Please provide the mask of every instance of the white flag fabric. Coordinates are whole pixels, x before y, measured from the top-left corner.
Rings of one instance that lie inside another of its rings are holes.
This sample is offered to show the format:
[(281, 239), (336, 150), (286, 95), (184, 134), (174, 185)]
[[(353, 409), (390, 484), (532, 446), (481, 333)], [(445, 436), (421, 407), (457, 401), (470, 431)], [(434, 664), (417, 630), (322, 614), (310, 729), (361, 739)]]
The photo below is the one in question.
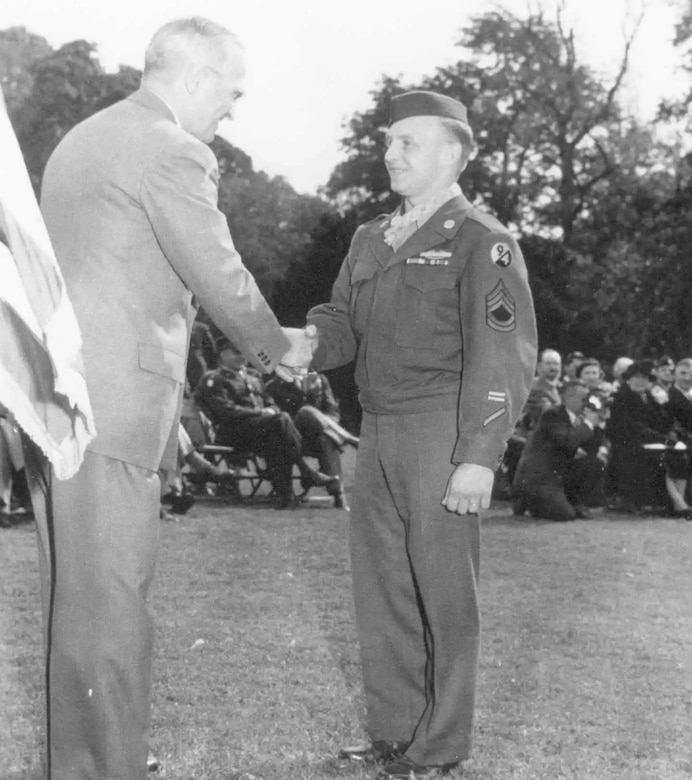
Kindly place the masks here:
[(0, 91), (0, 404), (8, 409), (24, 432), (44, 453), (52, 465), (57, 479), (68, 479), (78, 471), (86, 447), (96, 434), (81, 358), (81, 334), (30, 181), (20, 148), (11, 124)]

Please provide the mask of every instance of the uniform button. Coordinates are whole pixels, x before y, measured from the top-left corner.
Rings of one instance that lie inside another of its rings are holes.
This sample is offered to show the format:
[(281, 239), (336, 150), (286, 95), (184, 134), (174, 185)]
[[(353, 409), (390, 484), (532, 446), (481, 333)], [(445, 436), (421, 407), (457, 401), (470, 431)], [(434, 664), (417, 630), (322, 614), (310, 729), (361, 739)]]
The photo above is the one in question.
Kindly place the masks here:
[(451, 220), (446, 220), (442, 226), (446, 229), (450, 229), (454, 227), (455, 223), (455, 221), (450, 219)]

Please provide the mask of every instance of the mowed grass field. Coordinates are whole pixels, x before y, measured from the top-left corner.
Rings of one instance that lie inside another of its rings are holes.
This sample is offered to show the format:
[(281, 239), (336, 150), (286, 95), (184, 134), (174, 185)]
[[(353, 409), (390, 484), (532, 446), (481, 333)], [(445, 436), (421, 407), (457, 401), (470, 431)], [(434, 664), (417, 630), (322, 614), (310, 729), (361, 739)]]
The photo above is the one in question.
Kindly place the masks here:
[[(457, 777), (480, 779), (578, 778), (582, 780), (692, 778), (692, 523), (611, 515), (597, 520), (560, 524), (514, 520), (507, 506), (499, 504), (484, 518), (482, 576), (483, 637), (474, 756)], [(293, 511), (199, 503), (177, 523), (162, 524), (160, 561), (151, 601), (157, 622), (152, 749), (163, 762), (163, 778), (225, 780), (241, 767), (268, 780), (310, 780), (371, 777), (373, 773), (331, 761), (341, 746), (363, 740), (363, 701), (351, 605), (347, 514), (318, 503)], [(38, 780), (41, 775), (42, 687), (41, 634), (35, 537), (32, 524), (0, 531), (0, 780)]]

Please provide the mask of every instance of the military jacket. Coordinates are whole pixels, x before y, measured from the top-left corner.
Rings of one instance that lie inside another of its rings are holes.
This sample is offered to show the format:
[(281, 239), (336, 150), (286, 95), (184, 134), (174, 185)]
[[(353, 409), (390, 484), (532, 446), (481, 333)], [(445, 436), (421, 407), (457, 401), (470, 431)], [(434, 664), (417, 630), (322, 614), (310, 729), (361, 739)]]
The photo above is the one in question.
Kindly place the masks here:
[(533, 304), (524, 260), (516, 241), (498, 221), (474, 208), (462, 195), (447, 202), (396, 251), (386, 244), (383, 237), (393, 215), (377, 219), (358, 228), (333, 288), (331, 301), (311, 310), (307, 320), (318, 328), (319, 344), (312, 366), (319, 371), (356, 361), (356, 377), (363, 409), (376, 414), (395, 414), (458, 408), (458, 427), (450, 461), (496, 467), (530, 390), (536, 364), (536, 330)]
[(203, 410), (208, 413), (213, 423), (219, 425), (228, 425), (238, 421), (262, 417), (262, 409), (266, 406), (263, 395), (264, 387), (261, 379), (249, 371), (240, 371), (223, 367), (207, 372), (202, 378), (195, 392), (195, 397)]

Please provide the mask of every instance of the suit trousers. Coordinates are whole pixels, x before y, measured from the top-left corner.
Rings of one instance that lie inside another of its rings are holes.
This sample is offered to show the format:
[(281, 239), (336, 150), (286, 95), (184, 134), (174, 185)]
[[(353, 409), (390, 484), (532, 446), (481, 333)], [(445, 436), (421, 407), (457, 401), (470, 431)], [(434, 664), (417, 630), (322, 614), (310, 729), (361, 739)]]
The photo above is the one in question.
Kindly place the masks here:
[(367, 729), (371, 740), (408, 741), (408, 757), (423, 765), (457, 762), (470, 756), (480, 629), (477, 587), (479, 572), (480, 536), (479, 517), (472, 515), (462, 517), (447, 511), (440, 503), (453, 468), (450, 461), (457, 430), (456, 410), (398, 415), (364, 414), (357, 460), (351, 519), (350, 542), (355, 609), (367, 706)]
[(145, 778), (150, 711), (153, 626), (146, 600), (154, 572), (159, 534), (160, 487), (157, 474), (114, 459), (88, 452), (78, 475), (67, 481), (57, 481), (35, 455), (31, 458), (30, 481), (38, 534), (46, 645), (48, 780), (141, 780)]

